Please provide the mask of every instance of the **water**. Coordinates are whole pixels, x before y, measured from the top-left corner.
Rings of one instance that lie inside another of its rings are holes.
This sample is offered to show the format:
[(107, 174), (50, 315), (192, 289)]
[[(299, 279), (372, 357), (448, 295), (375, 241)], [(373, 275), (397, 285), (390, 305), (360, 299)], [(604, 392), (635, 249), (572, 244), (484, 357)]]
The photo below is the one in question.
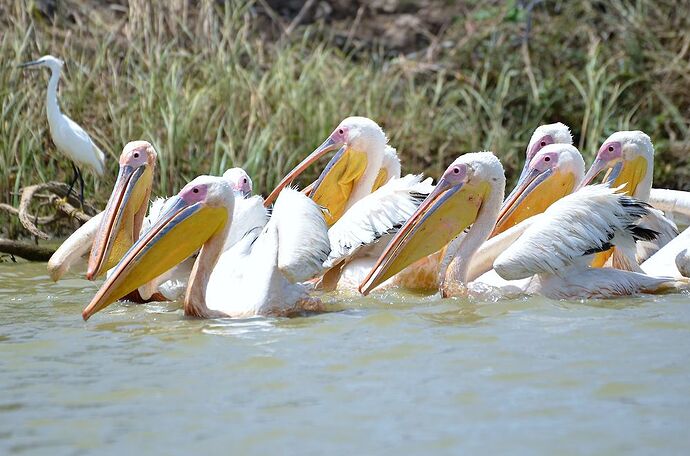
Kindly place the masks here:
[(0, 454), (132, 454), (160, 452), (167, 454), (325, 454), (428, 454), (487, 453), (687, 453), (690, 448), (690, 308), (687, 295), (582, 303), (529, 299), (492, 303), (481, 303), (388, 293), (374, 298), (327, 296), (336, 312), (303, 318), (198, 321), (185, 319), (175, 304), (115, 305), (84, 323), (79, 314), (97, 288), (94, 284), (74, 277), (56, 284), (50, 283), (43, 264), (0, 264)]

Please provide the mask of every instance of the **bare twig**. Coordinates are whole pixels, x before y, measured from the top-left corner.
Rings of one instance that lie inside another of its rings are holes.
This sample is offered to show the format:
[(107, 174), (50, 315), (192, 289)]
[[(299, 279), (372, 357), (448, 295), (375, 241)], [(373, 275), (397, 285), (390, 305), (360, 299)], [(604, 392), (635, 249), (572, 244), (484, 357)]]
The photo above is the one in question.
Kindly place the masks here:
[(366, 5), (361, 5), (358, 9), (354, 20), (347, 35), (347, 38), (343, 47), (344, 50), (347, 50), (352, 44), (356, 31), (360, 24)]
[(39, 184), (24, 188), (20, 201), (18, 212), (18, 216), (21, 223), (30, 233), (39, 238), (44, 239), (48, 239), (51, 237), (44, 232), (38, 229), (31, 219), (31, 215), (29, 213), (29, 206), (34, 194), (37, 192), (45, 189), (46, 184)]
[(301, 22), (306, 14), (311, 8), (315, 4), (315, 0), (307, 0), (302, 7), (298, 13), (291, 22), (284, 30), (284, 35), (288, 38), (293, 31)]
[(59, 211), (63, 213), (69, 217), (77, 220), (83, 224), (92, 218), (80, 210), (76, 208), (63, 199), (53, 194), (50, 199), (51, 204)]

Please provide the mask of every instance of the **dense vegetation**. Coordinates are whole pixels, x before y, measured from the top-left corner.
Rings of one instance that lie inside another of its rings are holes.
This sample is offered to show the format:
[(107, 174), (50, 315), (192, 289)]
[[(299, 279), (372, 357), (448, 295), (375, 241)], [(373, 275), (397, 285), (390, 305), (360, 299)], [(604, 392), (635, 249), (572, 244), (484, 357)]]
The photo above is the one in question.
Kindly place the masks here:
[[(538, 124), (559, 120), (569, 124), (587, 161), (605, 137), (617, 129), (642, 129), (651, 136), (657, 149), (655, 185), (690, 189), (688, 157), (690, 141), (690, 1), (660, 0), (588, 2), (557, 1), (436, 1), (308, 2), (317, 5), (298, 18), (299, 7), (271, 7), (282, 2), (189, 0), (116, 2), (72, 1), (32, 3), (17, 1), (0, 4), (0, 111), (0, 203), (16, 204), (17, 190), (34, 182), (69, 179), (72, 167), (56, 155), (48, 133), (44, 102), (48, 71), (29, 73), (16, 68), (16, 64), (50, 53), (67, 61), (60, 94), (62, 109), (86, 129), (106, 153), (108, 173), (102, 181), (87, 180), (89, 198), (103, 206), (116, 175), (117, 159), (124, 143), (134, 139), (149, 139), (160, 152), (156, 194), (171, 194), (198, 173), (219, 173), (229, 166), (243, 166), (253, 178), (257, 189), (264, 192), (324, 138), (344, 116), (356, 114), (372, 117), (382, 125), (403, 158), (404, 170), (437, 176), (457, 154), (486, 148), (498, 153), (511, 179), (522, 159), (529, 134)], [(8, 230), (7, 215), (0, 213), (0, 233)]]

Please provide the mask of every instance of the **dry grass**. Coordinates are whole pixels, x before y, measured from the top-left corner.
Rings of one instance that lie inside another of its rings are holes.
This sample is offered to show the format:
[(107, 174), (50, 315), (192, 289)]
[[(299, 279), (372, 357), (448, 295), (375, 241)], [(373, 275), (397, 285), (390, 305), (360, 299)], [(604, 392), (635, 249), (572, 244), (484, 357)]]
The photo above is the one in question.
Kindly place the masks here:
[[(545, 1), (534, 10), (529, 38), (525, 40), (526, 12), (510, 1), (469, 2), (420, 57), (391, 56), (380, 46), (357, 52), (335, 46), (327, 28), (318, 23), (295, 30), (288, 39), (267, 40), (266, 18), (254, 2), (232, 1), (221, 4), (208, 0), (159, 2), (132, 0), (127, 7), (106, 7), (93, 0), (88, 3), (63, 1), (53, 24), (24, 8), (23, 1), (0, 7), (0, 57), (4, 63), (0, 69), (0, 202), (16, 203), (16, 190), (25, 185), (53, 179), (68, 180), (71, 169), (65, 160), (56, 156), (48, 135), (44, 104), (47, 74), (25, 74), (14, 65), (50, 52), (68, 62), (59, 97), (63, 110), (87, 130), (107, 154), (108, 175), (96, 187), (90, 178), (87, 190), (99, 205), (104, 203), (113, 182), (120, 148), (131, 139), (147, 139), (159, 150), (160, 167), (155, 194), (171, 194), (198, 173), (220, 173), (230, 166), (245, 166), (260, 191), (267, 191), (283, 174), (317, 145), (343, 117), (355, 114), (373, 117), (383, 126), (402, 155), (405, 170), (437, 175), (457, 154), (488, 148), (498, 153), (511, 177), (519, 164), (531, 130), (539, 124), (559, 120), (568, 123), (588, 160), (606, 135), (618, 129), (642, 129), (652, 137), (657, 149), (656, 185), (687, 188), (690, 117), (690, 14), (690, 1), (649, 0), (598, 2)], [(0, 213), (0, 223), (10, 228)]]

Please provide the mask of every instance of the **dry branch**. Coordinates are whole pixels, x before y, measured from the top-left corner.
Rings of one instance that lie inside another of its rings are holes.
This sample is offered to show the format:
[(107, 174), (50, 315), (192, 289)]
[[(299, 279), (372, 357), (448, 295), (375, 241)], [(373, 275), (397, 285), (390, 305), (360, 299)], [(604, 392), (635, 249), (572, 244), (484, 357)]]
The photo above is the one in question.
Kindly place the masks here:
[[(37, 227), (40, 225), (45, 225), (54, 222), (60, 218), (69, 218), (78, 220), (82, 224), (89, 220), (91, 216), (74, 206), (80, 204), (76, 198), (71, 195), (66, 197), (69, 188), (66, 184), (58, 182), (48, 182), (40, 184), (29, 186), (22, 189), (20, 198), (19, 209), (6, 204), (0, 204), (0, 210), (7, 212), (10, 214), (18, 217), (23, 227), (33, 235), (41, 239), (48, 239), (51, 237), (46, 233)], [(47, 204), (55, 208), (55, 213), (51, 215), (39, 217), (31, 214), (29, 211), (31, 204), (36, 199), (40, 199), (47, 200), (47, 203), (39, 204), (39, 208)], [(92, 206), (85, 203), (85, 208), (91, 212), (95, 212)], [(48, 192), (48, 194), (43, 194), (40, 192)]]
[(8, 254), (20, 257), (30, 261), (48, 261), (55, 251), (55, 249), (25, 242), (4, 239), (0, 239), (0, 253)]

